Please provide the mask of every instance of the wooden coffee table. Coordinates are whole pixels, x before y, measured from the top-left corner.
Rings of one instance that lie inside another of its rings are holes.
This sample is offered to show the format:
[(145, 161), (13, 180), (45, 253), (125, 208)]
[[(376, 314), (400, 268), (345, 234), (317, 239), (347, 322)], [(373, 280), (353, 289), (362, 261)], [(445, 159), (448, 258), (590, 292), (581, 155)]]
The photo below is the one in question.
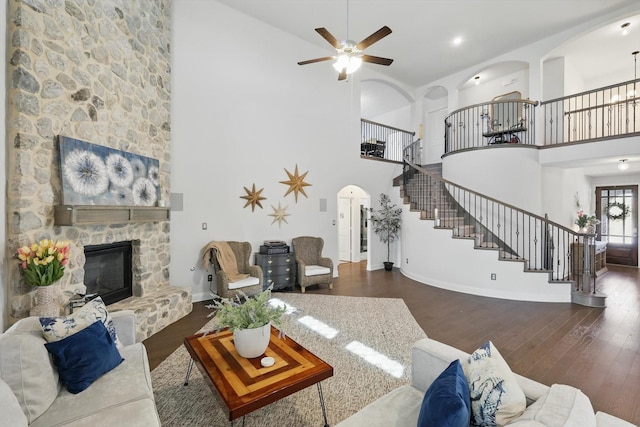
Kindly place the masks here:
[[(333, 368), (288, 336), (284, 339), (278, 338), (278, 330), (272, 327), (270, 342), (264, 356), (248, 359), (238, 356), (233, 343), (233, 333), (227, 330), (214, 334), (190, 336), (184, 339), (184, 344), (192, 358), (189, 364), (185, 381), (186, 387), (194, 362), (200, 371), (211, 389), (227, 409), (228, 419), (232, 422), (236, 419), (312, 385), (317, 384), (319, 396), (325, 427), (328, 427), (325, 406), (320, 382), (333, 376)], [(275, 364), (270, 367), (263, 367), (260, 362), (265, 355), (275, 358)]]

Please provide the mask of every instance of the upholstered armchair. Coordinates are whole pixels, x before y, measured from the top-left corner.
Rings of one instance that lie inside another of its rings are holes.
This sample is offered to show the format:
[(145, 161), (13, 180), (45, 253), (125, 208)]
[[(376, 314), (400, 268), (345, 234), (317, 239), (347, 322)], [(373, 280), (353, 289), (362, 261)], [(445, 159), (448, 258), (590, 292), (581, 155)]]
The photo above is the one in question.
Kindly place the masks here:
[[(247, 296), (258, 294), (262, 291), (263, 281), (263, 273), (261, 267), (254, 265), (249, 265), (249, 260), (252, 253), (252, 248), (250, 242), (227, 241), (228, 244), (236, 258), (238, 274), (249, 274), (249, 277), (242, 279), (233, 281), (233, 277), (230, 278), (228, 273), (223, 270), (215, 254), (211, 253), (211, 263), (213, 264), (216, 277), (218, 296), (225, 298), (233, 298), (238, 295), (240, 290)], [(209, 250), (214, 251), (214, 249)]]
[(322, 251), (324, 243), (323, 239), (319, 237), (304, 236), (291, 239), (297, 265), (297, 282), (301, 288), (303, 294), (307, 286), (322, 284), (328, 284), (329, 289), (333, 289), (332, 278), (333, 280), (333, 263), (331, 259), (322, 257)]

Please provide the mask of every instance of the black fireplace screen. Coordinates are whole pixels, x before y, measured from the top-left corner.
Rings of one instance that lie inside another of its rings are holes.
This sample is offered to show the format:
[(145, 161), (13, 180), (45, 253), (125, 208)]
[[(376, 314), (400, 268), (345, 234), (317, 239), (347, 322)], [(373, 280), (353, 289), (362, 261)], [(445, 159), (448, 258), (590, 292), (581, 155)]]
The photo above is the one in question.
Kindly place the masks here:
[(86, 259), (84, 268), (85, 272), (85, 278), (84, 283), (87, 288), (87, 295), (94, 294), (98, 294), (103, 300), (106, 305), (119, 301), (128, 297), (132, 296), (132, 251), (131, 242), (118, 242), (111, 244), (85, 246), (84, 250)]

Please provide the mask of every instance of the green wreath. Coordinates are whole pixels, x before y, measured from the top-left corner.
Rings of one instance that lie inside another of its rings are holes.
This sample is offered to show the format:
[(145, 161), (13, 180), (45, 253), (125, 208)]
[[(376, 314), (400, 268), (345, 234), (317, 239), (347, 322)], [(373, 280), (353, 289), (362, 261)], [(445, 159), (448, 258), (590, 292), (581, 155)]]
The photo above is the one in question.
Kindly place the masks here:
[(610, 220), (618, 220), (628, 216), (629, 214), (629, 207), (623, 203), (619, 202), (612, 202), (607, 205), (605, 209), (606, 215)]

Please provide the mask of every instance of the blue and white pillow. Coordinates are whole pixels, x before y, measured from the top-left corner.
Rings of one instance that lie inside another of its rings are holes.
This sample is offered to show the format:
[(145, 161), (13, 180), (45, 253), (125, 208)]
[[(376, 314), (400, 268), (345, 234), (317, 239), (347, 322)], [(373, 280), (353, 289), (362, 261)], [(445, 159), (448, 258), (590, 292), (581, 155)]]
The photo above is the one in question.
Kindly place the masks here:
[(123, 347), (117, 337), (113, 321), (106, 308), (101, 298), (97, 297), (86, 304), (77, 311), (65, 317), (42, 317), (39, 319), (43, 330), (43, 336), (47, 342), (54, 342), (59, 341), (84, 329), (91, 325), (98, 320), (102, 322), (109, 333), (117, 348)]
[(490, 340), (474, 352), (463, 365), (463, 370), (469, 386), (471, 405), (471, 425), (480, 427), (491, 426), (502, 426), (519, 417), (526, 408), (526, 398), (515, 377), (508, 365)]

